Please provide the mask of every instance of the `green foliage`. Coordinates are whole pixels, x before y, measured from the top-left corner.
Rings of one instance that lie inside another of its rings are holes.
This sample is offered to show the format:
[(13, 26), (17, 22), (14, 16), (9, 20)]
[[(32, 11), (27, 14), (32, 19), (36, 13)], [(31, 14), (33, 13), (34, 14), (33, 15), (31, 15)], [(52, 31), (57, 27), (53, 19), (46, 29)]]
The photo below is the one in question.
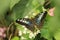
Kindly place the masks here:
[[(30, 14), (35, 11), (41, 5), (40, 3), (39, 0), (35, 1), (35, 0), (20, 0), (12, 9), (13, 12), (12, 12), (12, 16), (11, 16), (13, 20), (19, 19), (18, 18), (22, 18), (25, 17), (26, 15)], [(39, 9), (40, 10), (40, 9)], [(13, 17), (12, 17), (13, 16)]]
[[(39, 12), (43, 11), (43, 5), (45, 1), (43, 0), (0, 0), (0, 25), (6, 25), (4, 26), (8, 25), (7, 26), (11, 24), (9, 23), (15, 22), (18, 18), (22, 18), (26, 16), (31, 15), (29, 17), (35, 12), (39, 13), (37, 11), (38, 9)], [(54, 16), (52, 17), (48, 15), (47, 14), (46, 20), (48, 21), (44, 21), (47, 23), (44, 23), (43, 28), (41, 30), (41, 36), (49, 40), (53, 40), (52, 39), (53, 36), (56, 40), (60, 40), (60, 3), (59, 5), (60, 0), (49, 0), (51, 1), (51, 5), (55, 7)], [(29, 33), (24, 34), (23, 32), (25, 27), (24, 28), (20, 25), (17, 25), (16, 23), (17, 29), (18, 27), (20, 31), (23, 31), (21, 32), (25, 35), (20, 36), (22, 37), (22, 36), (26, 38), (26, 40), (33, 40), (35, 38), (33, 37), (34, 38), (29, 38), (29, 34), (30, 32), (29, 31), (28, 29), (26, 32), (29, 32)], [(19, 40), (19, 38), (17, 37), (15, 37), (11, 40)], [(9, 12), (7, 16), (7, 10)], [(34, 34), (34, 36), (35, 36), (35, 35)], [(37, 38), (36, 37), (36, 39), (37, 39)]]
[(0, 22), (1, 24), (0, 23), (0, 27), (2, 23), (2, 25), (7, 25), (5, 23), (5, 19), (4, 21), (6, 13), (9, 8), (10, 4), (9, 6), (10, 0), (3, 0), (5, 1), (1, 0), (0, 1)]
[(14, 37), (14, 38), (11, 39), (13, 40), (19, 40), (19, 38), (18, 37)]
[[(44, 25), (43, 29), (41, 31), (43, 36), (46, 37), (48, 40), (52, 40), (52, 37), (55, 37), (56, 40), (60, 40), (59, 36), (60, 36), (60, 32), (59, 31), (60, 31), (60, 25), (59, 25), (60, 24), (60, 21), (59, 20), (60, 20), (59, 16), (60, 17), (60, 14), (59, 13), (60, 13), (59, 9), (60, 11), (59, 4), (58, 4), (59, 3), (58, 1), (60, 0), (57, 0), (55, 1), (55, 0), (52, 0), (52, 3), (55, 3), (51, 5), (55, 5), (54, 16), (53, 17), (49, 17), (47, 16), (48, 18), (47, 18), (47, 21), (48, 23), (46, 23), (46, 25)], [(56, 5), (55, 5), (56, 4)]]

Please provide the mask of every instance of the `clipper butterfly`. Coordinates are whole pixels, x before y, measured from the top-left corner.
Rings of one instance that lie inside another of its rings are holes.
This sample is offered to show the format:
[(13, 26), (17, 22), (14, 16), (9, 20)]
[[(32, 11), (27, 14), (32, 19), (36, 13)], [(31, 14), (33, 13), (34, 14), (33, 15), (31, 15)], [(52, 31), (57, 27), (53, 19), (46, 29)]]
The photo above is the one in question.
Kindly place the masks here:
[(40, 29), (44, 22), (45, 16), (46, 18), (47, 11), (43, 12), (42, 12), (38, 14), (33, 18), (32, 19), (26, 18), (21, 18), (16, 20), (17, 23), (23, 25), (27, 28), (32, 31), (36, 30), (34, 29), (36, 28)]

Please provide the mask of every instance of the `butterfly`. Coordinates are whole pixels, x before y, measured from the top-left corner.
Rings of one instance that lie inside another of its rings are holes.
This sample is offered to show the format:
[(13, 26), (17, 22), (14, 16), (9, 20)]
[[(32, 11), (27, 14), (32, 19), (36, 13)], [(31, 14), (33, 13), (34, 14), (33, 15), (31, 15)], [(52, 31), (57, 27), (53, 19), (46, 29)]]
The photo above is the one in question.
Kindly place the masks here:
[(33, 18), (29, 19), (30, 18), (21, 18), (16, 20), (16, 24), (17, 23), (21, 25), (23, 25), (27, 28), (32, 31), (36, 30), (34, 29), (36, 28), (40, 29), (44, 22), (44, 20), (47, 14), (47, 11), (43, 11), (45, 12), (42, 12), (38, 14)]

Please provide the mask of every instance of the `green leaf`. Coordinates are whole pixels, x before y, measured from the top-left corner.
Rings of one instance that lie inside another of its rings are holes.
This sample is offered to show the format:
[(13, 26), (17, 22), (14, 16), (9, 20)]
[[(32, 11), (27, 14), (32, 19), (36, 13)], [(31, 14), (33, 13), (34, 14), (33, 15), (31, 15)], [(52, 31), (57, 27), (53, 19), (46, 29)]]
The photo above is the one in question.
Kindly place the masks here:
[[(39, 0), (21, 0), (13, 7), (11, 16), (13, 20), (15, 20), (19, 18), (22, 18), (29, 14), (33, 14), (31, 13), (35, 11), (36, 9), (37, 11), (37, 8), (41, 6), (43, 5), (41, 4), (40, 4)], [(41, 8), (42, 11), (42, 6)], [(40, 9), (39, 8), (39, 10), (40, 10)]]
[(56, 6), (55, 15), (56, 15), (55, 19), (56, 17), (55, 21), (56, 19), (55, 23), (56, 22), (55, 26), (56, 24), (55, 29), (54, 37), (57, 39), (55, 40), (60, 40), (59, 36), (60, 38), (60, 17), (59, 19), (60, 15), (59, 13), (60, 13), (59, 9), (60, 11), (60, 7), (58, 6)]
[(20, 40), (17, 36), (13, 36), (15, 37), (10, 40)]
[(49, 30), (45, 29), (42, 29), (41, 32), (42, 37), (43, 37), (49, 40), (52, 40), (52, 35)]
[(10, 0), (10, 9), (12, 9), (13, 8), (15, 4), (16, 4), (21, 0)]

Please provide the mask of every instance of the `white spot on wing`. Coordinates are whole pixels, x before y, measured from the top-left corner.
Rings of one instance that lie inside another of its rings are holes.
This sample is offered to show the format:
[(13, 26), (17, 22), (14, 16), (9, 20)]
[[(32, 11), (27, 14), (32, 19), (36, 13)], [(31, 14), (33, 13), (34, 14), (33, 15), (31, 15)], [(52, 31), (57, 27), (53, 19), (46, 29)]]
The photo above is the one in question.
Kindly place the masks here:
[(23, 35), (22, 34), (22, 33), (19, 29), (19, 36)]
[(19, 19), (16, 21), (21, 21)]
[(28, 16), (23, 17), (26, 18), (28, 18)]

